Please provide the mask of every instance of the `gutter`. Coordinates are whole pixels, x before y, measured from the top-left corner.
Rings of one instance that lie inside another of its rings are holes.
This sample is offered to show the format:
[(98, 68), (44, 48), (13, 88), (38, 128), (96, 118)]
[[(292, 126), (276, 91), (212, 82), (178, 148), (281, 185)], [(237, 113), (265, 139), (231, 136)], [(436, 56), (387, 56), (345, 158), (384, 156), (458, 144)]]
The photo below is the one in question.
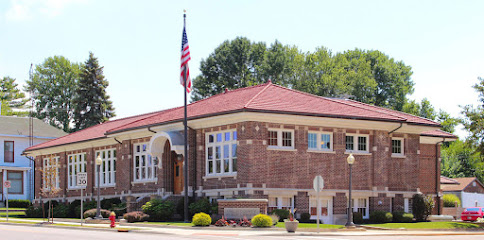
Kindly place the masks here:
[(439, 169), (439, 144), (441, 144), (445, 142), (445, 137), (443, 137), (443, 140), (439, 142), (437, 142), (435, 146), (436, 148), (436, 152), (435, 171), (436, 172), (435, 179), (436, 188), (437, 204), (437, 214), (440, 215), (441, 215), (441, 211), (440, 196), (439, 197), (440, 191), (440, 187), (438, 187), (440, 182), (440, 174), (441, 176)]

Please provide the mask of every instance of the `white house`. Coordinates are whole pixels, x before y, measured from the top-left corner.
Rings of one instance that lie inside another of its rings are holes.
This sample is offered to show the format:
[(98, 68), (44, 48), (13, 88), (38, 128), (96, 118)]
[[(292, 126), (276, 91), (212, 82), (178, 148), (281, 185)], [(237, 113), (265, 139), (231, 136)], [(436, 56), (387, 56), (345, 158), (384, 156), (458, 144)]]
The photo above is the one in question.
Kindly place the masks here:
[[(11, 187), (8, 191), (8, 199), (33, 199), (33, 172), (34, 162), (25, 156), (21, 155), (24, 150), (30, 146), (29, 138), (30, 134), (29, 127), (29, 117), (0, 116), (0, 200), (4, 202), (7, 189), (3, 187), (6, 180), (11, 181)], [(33, 132), (33, 145), (42, 143), (66, 135), (63, 131), (47, 124), (38, 119), (34, 118), (32, 122)]]

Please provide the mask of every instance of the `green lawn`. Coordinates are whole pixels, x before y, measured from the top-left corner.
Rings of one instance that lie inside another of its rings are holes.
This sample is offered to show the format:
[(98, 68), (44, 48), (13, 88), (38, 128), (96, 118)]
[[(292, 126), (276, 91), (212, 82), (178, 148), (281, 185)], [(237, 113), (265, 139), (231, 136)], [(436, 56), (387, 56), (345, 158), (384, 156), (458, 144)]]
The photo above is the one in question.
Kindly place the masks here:
[(144, 224), (159, 225), (163, 225), (180, 226), (193, 226), (193, 224), (192, 223), (176, 222), (137, 222), (137, 224)]
[[(345, 227), (341, 225), (321, 224), (320, 224), (320, 228), (323, 229), (341, 229)], [(317, 228), (317, 224), (315, 223), (299, 223), (298, 226), (298, 228), (312, 228), (316, 229)], [(283, 228), (285, 228), (284, 222), (278, 222), (276, 225), (276, 227)]]
[[(9, 211), (24, 211), (27, 209), (25, 208), (10, 208), (9, 206)], [(0, 208), (0, 211), (6, 211), (6, 210), (5, 206), (4, 208)]]
[[(18, 212), (20, 211), (14, 212), (10, 212), (10, 210), (8, 214), (10, 218), (11, 217), (23, 217), (25, 216), (25, 212)], [(0, 212), (0, 217), (6, 217), (6, 212)]]
[(449, 222), (419, 222), (417, 223), (395, 223), (373, 224), (365, 224), (366, 226), (370, 226), (386, 228), (395, 229), (401, 228), (412, 229), (472, 229), (483, 228), (476, 224), (471, 223)]

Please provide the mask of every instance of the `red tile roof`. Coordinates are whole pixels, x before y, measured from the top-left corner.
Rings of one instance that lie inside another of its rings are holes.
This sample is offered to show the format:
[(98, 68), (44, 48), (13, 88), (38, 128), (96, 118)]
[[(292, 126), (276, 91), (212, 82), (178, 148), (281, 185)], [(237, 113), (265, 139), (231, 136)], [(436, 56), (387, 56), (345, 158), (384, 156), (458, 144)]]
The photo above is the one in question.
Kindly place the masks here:
[(459, 182), (454, 179), (448, 177), (442, 176), (440, 176), (440, 183), (443, 184), (459, 184)]
[(442, 183), (441, 186), (442, 191), (447, 192), (459, 191), (463, 191), (474, 181), (475, 181), (482, 186), (482, 185), (479, 180), (478, 181), (476, 177), (466, 177), (462, 178), (452, 178), (452, 180), (454, 180), (458, 183), (456, 184), (447, 184), (440, 182)]
[[(243, 111), (275, 113), (353, 119), (399, 122), (417, 125), (425, 125), (439, 127), (439, 123), (423, 118), (400, 112), (370, 105), (351, 100), (335, 99), (317, 96), (283, 87), (270, 83), (228, 91), (187, 105), (188, 120)], [(31, 150), (100, 138), (108, 134), (126, 131), (150, 126), (166, 124), (172, 122), (182, 121), (184, 113), (183, 106), (162, 111), (106, 122), (49, 142), (31, 147), (26, 150)]]
[(421, 136), (425, 136), (436, 137), (448, 138), (457, 139), (458, 137), (450, 133), (443, 131), (439, 129), (435, 129), (437, 130), (432, 130), (421, 133)]

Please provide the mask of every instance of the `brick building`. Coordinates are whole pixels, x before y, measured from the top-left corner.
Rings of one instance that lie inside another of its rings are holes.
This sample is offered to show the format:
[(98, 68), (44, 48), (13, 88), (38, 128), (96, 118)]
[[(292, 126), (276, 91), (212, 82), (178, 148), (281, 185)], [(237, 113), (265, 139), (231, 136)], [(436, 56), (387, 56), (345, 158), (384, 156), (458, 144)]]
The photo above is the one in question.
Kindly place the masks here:
[[(456, 138), (452, 135), (441, 131), (439, 123), (411, 115), (350, 100), (325, 98), (285, 88), (269, 83), (226, 92), (188, 105), (189, 168), (188, 193), (193, 196), (221, 199), (242, 198), (267, 199), (269, 211), (276, 208), (298, 208), (298, 213), (309, 213), (316, 219), (316, 199), (312, 184), (314, 176), (321, 175), (325, 179), (325, 187), (321, 194), (322, 218), (325, 223), (341, 223), (346, 217), (349, 167), (345, 160), (351, 152), (356, 159), (353, 169), (353, 208), (366, 218), (373, 210), (411, 210), (409, 200), (413, 194), (420, 192), (438, 197), (440, 186), (439, 144)], [(59, 164), (59, 186), (62, 190), (56, 199), (62, 201), (72, 201), (79, 198), (80, 188), (76, 186), (75, 173), (88, 172), (89, 183), (86, 191), (89, 197), (95, 197), (95, 159), (99, 154), (103, 159), (101, 174), (101, 190), (103, 198), (120, 197), (129, 202), (140, 201), (154, 195), (164, 198), (183, 195), (183, 107), (110, 121), (27, 149), (25, 153), (36, 158), (36, 200), (42, 187), (40, 170), (49, 156), (54, 156)]]

